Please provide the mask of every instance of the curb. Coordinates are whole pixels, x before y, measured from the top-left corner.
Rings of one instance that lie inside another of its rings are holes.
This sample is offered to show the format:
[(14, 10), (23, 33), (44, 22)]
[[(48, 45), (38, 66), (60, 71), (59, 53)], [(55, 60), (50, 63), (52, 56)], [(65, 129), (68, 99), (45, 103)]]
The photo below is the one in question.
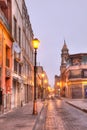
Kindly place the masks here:
[(39, 120), (41, 114), (43, 110), (48, 104), (49, 103), (45, 103), (45, 101), (39, 113), (38, 114), (38, 115), (35, 122), (34, 126), (32, 130), (35, 130), (37, 124)]
[(43, 109), (44, 109), (44, 105), (43, 105), (39, 113), (38, 114), (38, 115), (35, 122), (34, 126), (32, 130), (36, 130), (35, 129), (40, 116)]
[(86, 113), (87, 113), (87, 110), (85, 109), (83, 109), (67, 101), (66, 102), (66, 103), (82, 111)]

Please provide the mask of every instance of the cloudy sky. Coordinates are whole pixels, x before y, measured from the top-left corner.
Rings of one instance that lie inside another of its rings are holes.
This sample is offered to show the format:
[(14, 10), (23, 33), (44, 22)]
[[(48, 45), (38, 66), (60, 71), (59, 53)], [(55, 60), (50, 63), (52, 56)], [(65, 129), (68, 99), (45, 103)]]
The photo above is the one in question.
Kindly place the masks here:
[(52, 87), (54, 84), (54, 76), (60, 74), (60, 66), (61, 60), (60, 62), (61, 54), (61, 50), (63, 46), (64, 42), (64, 38), (65, 40), (70, 54), (77, 53), (87, 53), (87, 0), (25, 0), (28, 11), (29, 14), (32, 27), (35, 37), (37, 37), (40, 41), (40, 46), (38, 50), (38, 62), (40, 62), (40, 65), (44, 67), (44, 69), (47, 73), (49, 79), (49, 83), (50, 83)]

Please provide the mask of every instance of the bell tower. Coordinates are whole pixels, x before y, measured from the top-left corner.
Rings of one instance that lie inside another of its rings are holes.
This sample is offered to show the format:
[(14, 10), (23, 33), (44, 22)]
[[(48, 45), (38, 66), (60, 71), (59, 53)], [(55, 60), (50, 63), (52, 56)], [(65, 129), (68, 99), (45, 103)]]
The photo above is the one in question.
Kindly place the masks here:
[(62, 49), (61, 52), (61, 64), (60, 68), (61, 74), (63, 73), (66, 68), (66, 61), (69, 55), (69, 51), (66, 44), (65, 40), (64, 39), (64, 44)]

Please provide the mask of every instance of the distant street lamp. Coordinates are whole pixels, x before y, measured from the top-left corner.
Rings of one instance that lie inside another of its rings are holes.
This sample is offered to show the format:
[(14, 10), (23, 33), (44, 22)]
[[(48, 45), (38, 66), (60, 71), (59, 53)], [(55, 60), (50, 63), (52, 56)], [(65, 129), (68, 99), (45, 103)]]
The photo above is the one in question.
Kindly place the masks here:
[(33, 109), (33, 113), (34, 115), (38, 114), (37, 110), (37, 106), (36, 95), (36, 73), (37, 69), (36, 62), (37, 50), (39, 46), (40, 42), (37, 38), (36, 38), (32, 40), (32, 42), (34, 50), (35, 57), (34, 62), (34, 96)]
[(42, 92), (41, 97), (43, 100), (43, 90), (44, 92), (43, 80), (45, 75), (43, 71), (41, 77), (42, 75)]
[(57, 85), (57, 93), (60, 98), (60, 81), (58, 81), (56, 85)]
[(47, 96), (46, 92), (47, 82), (48, 82), (46, 78), (44, 81), (44, 99), (46, 99), (46, 94)]

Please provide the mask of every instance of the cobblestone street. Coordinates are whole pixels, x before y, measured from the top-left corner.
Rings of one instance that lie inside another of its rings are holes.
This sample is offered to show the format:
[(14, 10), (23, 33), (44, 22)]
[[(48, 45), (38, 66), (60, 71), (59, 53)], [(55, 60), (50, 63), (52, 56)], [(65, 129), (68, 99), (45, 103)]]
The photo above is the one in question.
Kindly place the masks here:
[(7, 130), (5, 129), (12, 130), (87, 130), (87, 113), (84, 112), (66, 103), (66, 100), (54, 99), (55, 100), (50, 100), (43, 102), (39, 102), (37, 103), (38, 109), (38, 115), (32, 115), (32, 102), (31, 102), (23, 107), (16, 109), (6, 114), (0, 116), (0, 130)]
[(6, 114), (1, 115), (0, 118), (0, 130), (7, 130), (5, 129), (10, 130), (33, 130), (34, 126), (35, 128), (36, 120), (38, 120), (40, 111), (41, 111), (43, 104), (41, 102), (37, 102), (38, 110), (38, 115), (32, 115), (33, 107), (33, 102), (31, 102), (26, 105), (17, 109), (13, 110), (10, 112)]
[(45, 130), (80, 130), (84, 129), (82, 130), (87, 130), (87, 114), (67, 104), (62, 100), (50, 100), (48, 106), (47, 116), (46, 119)]

